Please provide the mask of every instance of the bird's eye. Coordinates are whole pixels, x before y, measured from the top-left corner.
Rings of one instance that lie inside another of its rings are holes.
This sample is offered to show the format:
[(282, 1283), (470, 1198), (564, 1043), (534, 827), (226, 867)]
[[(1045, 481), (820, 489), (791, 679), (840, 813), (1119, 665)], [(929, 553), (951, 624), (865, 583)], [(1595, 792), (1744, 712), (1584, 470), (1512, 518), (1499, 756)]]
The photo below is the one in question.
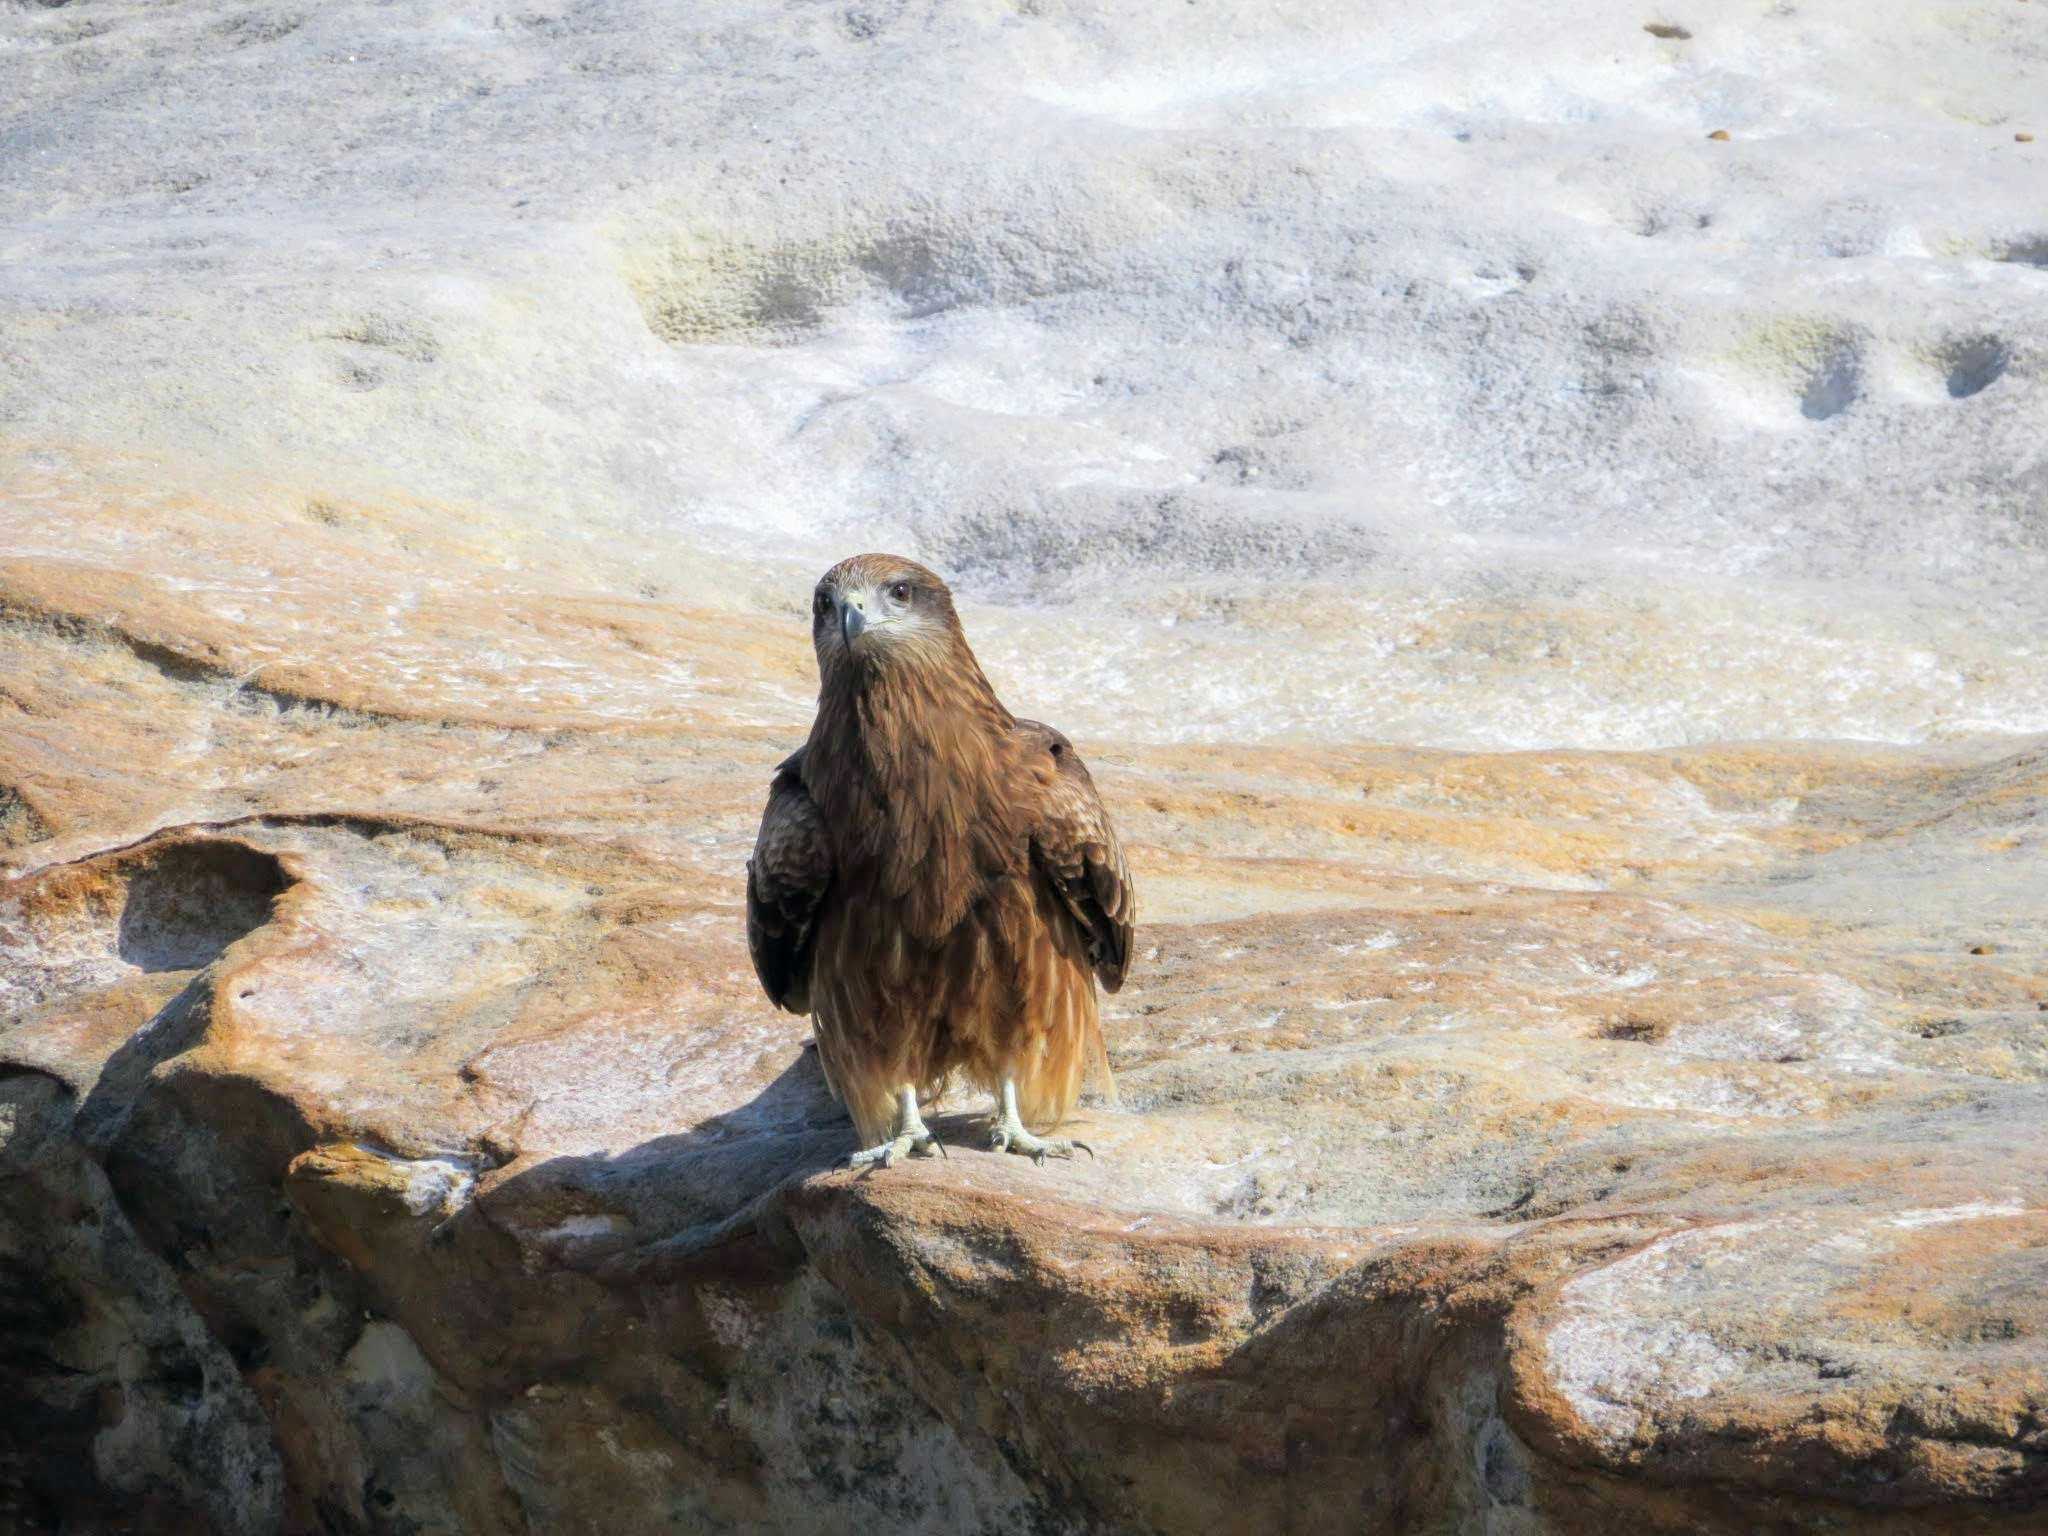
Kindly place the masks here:
[(911, 585), (905, 581), (899, 581), (890, 588), (890, 596), (896, 603), (907, 603), (911, 596)]
[(827, 592), (821, 589), (814, 596), (814, 614), (823, 615), (829, 607), (830, 600)]

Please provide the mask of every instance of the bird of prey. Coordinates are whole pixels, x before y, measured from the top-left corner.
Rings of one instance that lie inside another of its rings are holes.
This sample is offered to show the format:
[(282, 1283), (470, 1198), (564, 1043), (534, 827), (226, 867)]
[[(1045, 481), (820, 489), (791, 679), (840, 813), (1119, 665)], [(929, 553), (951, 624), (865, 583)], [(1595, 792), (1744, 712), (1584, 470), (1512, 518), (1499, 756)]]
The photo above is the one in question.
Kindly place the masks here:
[(755, 969), (771, 1001), (811, 1018), (828, 1083), (850, 1111), (861, 1146), (850, 1166), (887, 1165), (938, 1146), (919, 1111), (957, 1074), (995, 1096), (990, 1146), (1043, 1161), (1087, 1146), (1052, 1136), (1089, 1077), (1108, 1078), (1095, 985), (1115, 993), (1126, 977), (1135, 920), (1135, 892), (1118, 840), (1084, 763), (1059, 730), (1013, 716), (996, 697), (967, 642), (946, 584), (928, 568), (898, 556), (867, 553), (827, 571), (813, 592), (812, 629), (821, 682), (817, 712), (806, 744), (777, 767), (748, 872), (748, 940)]

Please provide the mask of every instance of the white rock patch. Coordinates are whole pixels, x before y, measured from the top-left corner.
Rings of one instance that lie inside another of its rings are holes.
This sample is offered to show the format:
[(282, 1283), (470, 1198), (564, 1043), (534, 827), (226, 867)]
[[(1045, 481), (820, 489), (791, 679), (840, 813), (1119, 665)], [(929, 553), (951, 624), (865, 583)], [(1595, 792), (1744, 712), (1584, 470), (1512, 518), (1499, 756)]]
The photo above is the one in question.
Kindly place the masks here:
[(1643, 1302), (1706, 1268), (1767, 1222), (1741, 1222), (1673, 1234), (1622, 1260), (1572, 1280), (1562, 1290), (1565, 1318), (1551, 1329), (1547, 1341), (1550, 1376), (1581, 1418), (1611, 1450), (1625, 1447), (1642, 1427), (1651, 1406), (1660, 1400), (1702, 1398), (1741, 1373), (1741, 1360), (1703, 1331), (1644, 1311)]

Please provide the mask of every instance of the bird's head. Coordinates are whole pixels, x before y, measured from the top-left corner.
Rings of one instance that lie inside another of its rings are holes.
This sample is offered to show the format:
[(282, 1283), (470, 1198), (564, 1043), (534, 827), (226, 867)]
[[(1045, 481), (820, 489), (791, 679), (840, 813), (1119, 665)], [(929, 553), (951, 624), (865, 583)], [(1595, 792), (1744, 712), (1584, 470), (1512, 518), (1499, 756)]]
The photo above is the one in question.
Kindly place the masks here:
[(953, 657), (964, 641), (949, 589), (936, 573), (907, 558), (883, 554), (863, 554), (841, 561), (820, 579), (813, 597), (813, 637), (821, 672), (829, 676), (851, 667), (879, 671), (910, 665), (938, 663)]

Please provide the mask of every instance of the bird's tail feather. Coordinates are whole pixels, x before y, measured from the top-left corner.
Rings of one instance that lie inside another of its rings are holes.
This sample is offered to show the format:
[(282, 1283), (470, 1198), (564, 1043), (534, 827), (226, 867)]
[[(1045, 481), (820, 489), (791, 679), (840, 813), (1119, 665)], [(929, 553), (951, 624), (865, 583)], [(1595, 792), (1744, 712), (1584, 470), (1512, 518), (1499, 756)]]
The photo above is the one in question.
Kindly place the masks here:
[(1098, 1018), (1092, 1021), (1087, 1033), (1087, 1057), (1080, 1094), (1083, 1101), (1115, 1108), (1120, 1106), (1120, 1099), (1108, 1058), (1105, 1035)]

